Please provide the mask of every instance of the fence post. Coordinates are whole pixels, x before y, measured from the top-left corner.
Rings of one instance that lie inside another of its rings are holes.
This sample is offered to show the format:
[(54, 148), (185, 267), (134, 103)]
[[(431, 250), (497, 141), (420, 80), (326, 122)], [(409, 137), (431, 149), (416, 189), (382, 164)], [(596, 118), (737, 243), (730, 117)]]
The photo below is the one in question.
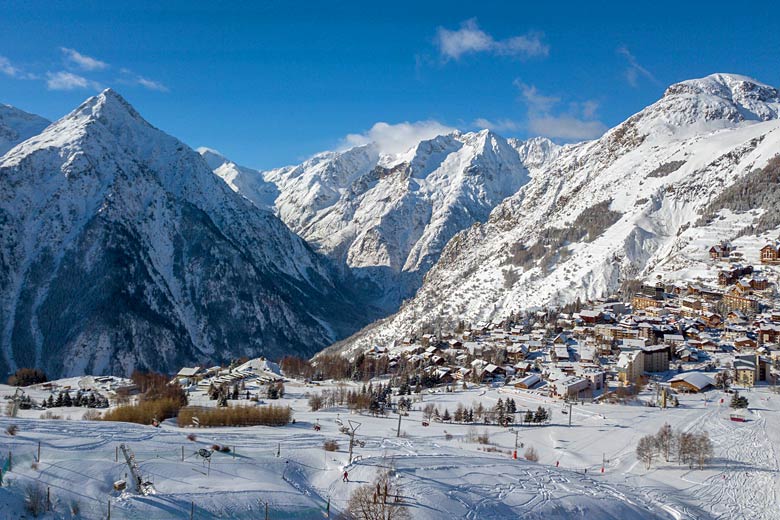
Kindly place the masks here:
[(37, 457), (37, 462), (40, 462), (41, 460), (41, 443), (39, 440), (38, 444)]
[(107, 520), (111, 520), (111, 502), (109, 498), (108, 503), (108, 513)]
[(181, 460), (183, 463), (184, 459), (184, 446), (181, 446)]
[(191, 505), (190, 520), (193, 520), (194, 518), (194, 501), (191, 501)]

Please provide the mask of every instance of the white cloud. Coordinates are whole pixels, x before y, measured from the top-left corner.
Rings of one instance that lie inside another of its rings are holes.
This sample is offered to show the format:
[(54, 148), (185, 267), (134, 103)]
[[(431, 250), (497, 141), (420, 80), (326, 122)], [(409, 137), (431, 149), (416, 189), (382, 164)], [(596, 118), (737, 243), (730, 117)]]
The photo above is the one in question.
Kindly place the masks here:
[(169, 90), (165, 85), (157, 81), (153, 80), (139, 76), (136, 79), (137, 84), (149, 90), (164, 92), (168, 92)]
[(134, 86), (140, 86), (146, 89), (161, 92), (169, 92), (168, 87), (162, 83), (136, 74), (132, 71), (125, 68), (120, 69), (121, 76), (116, 81), (122, 84)]
[(520, 125), (515, 121), (508, 119), (491, 120), (484, 118), (478, 118), (473, 121), (472, 126), (482, 129), (482, 128), (498, 132), (511, 131), (516, 131), (520, 129)]
[(591, 118), (595, 117), (599, 104), (593, 100), (589, 100), (582, 103), (581, 106), (582, 113), (585, 118)]
[(0, 56), (0, 73), (1, 73), (10, 77), (17, 77), (21, 71), (17, 68), (4, 56)]
[(560, 98), (543, 94), (533, 85), (528, 85), (517, 79), (514, 84), (520, 91), (521, 97), (528, 109), (528, 131), (534, 134), (571, 141), (577, 141), (598, 138), (607, 130), (606, 125), (596, 119), (599, 103), (594, 100), (589, 100), (569, 103), (567, 111), (554, 111), (555, 106), (560, 102)]
[(538, 32), (531, 32), (524, 35), (518, 36), (495, 42), (494, 47), (497, 53), (507, 55), (522, 55), (530, 57), (539, 56), (545, 57), (549, 55), (549, 46), (542, 42), (543, 34)]
[(628, 83), (633, 87), (637, 87), (639, 78), (641, 76), (657, 84), (658, 81), (651, 72), (641, 65), (625, 45), (621, 45), (617, 50), (617, 53), (623, 56), (628, 61), (628, 66), (625, 71), (625, 76)]
[(547, 112), (556, 104), (561, 100), (558, 97), (542, 95), (538, 90), (536, 86), (526, 84), (520, 80), (515, 80), (514, 85), (520, 90), (522, 98), (531, 110), (538, 112)]
[(471, 19), (462, 23), (460, 29), (455, 31), (451, 31), (442, 27), (437, 28), (437, 42), (442, 55), (449, 58), (458, 59), (461, 55), (469, 53), (486, 51), (490, 50), (494, 42), (493, 38), (478, 27), (475, 19)]
[(476, 19), (472, 18), (461, 23), (461, 27), (456, 30), (451, 30), (441, 27), (437, 28), (436, 42), (443, 59), (457, 59), (466, 54), (485, 52), (490, 52), (495, 54), (528, 57), (545, 56), (549, 55), (549, 46), (542, 41), (543, 34), (536, 32), (531, 32), (524, 35), (515, 36), (502, 40), (496, 40), (489, 34), (479, 28)]
[(50, 90), (70, 90), (91, 88), (94, 89), (100, 89), (101, 87), (99, 83), (69, 72), (63, 71), (59, 71), (55, 73), (49, 72), (47, 74), (47, 88)]
[(529, 129), (532, 133), (552, 138), (577, 141), (593, 139), (601, 136), (607, 129), (605, 125), (599, 121), (595, 120), (585, 120), (569, 115), (560, 115), (556, 116), (547, 116), (533, 117), (529, 118)]
[(63, 53), (67, 62), (72, 65), (84, 71), (89, 71), (102, 70), (108, 68), (108, 64), (97, 59), (84, 55), (73, 49), (62, 47), (60, 49)]
[(437, 136), (453, 132), (455, 129), (432, 120), (414, 122), (404, 122), (396, 124), (389, 124), (385, 122), (379, 122), (375, 124), (366, 132), (359, 134), (349, 134), (344, 139), (344, 148), (368, 144), (374, 142), (382, 153), (401, 153), (423, 140), (430, 139)]
[(0, 74), (2, 74), (12, 78), (24, 80), (29, 80), (40, 79), (36, 74), (27, 72), (17, 67), (7, 58), (3, 56), (0, 56)]

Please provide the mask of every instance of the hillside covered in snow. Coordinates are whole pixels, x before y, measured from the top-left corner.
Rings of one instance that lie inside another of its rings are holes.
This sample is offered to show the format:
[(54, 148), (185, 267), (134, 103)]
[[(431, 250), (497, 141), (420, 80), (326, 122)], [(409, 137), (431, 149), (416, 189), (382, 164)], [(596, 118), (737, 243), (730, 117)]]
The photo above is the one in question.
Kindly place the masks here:
[(369, 320), (370, 313), (355, 310), (359, 300), (325, 258), (317, 254), (272, 213), (248, 202), (216, 177), (200, 155), (176, 139), (149, 125), (119, 94), (107, 89), (38, 134), (20, 143), (0, 158), (0, 374), (23, 366), (41, 368), (51, 376), (90, 373), (129, 373), (136, 368), (166, 372), (186, 363), (208, 362), (262, 354), (275, 358), (288, 353), (310, 355)]
[[(619, 290), (623, 282), (652, 276), (657, 268), (668, 274), (691, 275), (684, 267), (698, 260), (710, 245), (695, 242), (704, 233), (716, 240), (753, 237), (749, 249), (778, 233), (776, 220), (763, 219), (763, 226), (755, 227), (762, 214), (777, 211), (777, 205), (757, 197), (749, 214), (736, 193), (714, 209), (710, 204), (740, 179), (755, 178), (749, 185), (760, 191), (760, 179), (773, 179), (761, 171), (780, 150), (780, 96), (777, 89), (739, 75), (717, 74), (671, 85), (660, 100), (632, 116), (599, 139), (556, 149), (551, 161), (536, 171), (529, 182), (493, 210), (488, 220), (456, 235), (446, 246), (438, 263), (432, 268), (414, 299), (406, 303), (397, 314), (373, 325), (342, 344), (338, 348), (361, 348), (377, 344), (388, 344), (414, 331), (452, 327), (459, 321), (473, 322), (504, 318), (513, 312), (604, 296)], [(733, 226), (717, 226), (718, 220), (734, 214), (732, 208), (740, 213)]]
[[(86, 408), (58, 407), (47, 410), (21, 410), (18, 418), (0, 417), (0, 467), (12, 454), (12, 465), (0, 489), (0, 512), (22, 517), (29, 489), (50, 489), (52, 509), (44, 518), (105, 519), (110, 506), (112, 519), (190, 518), (264, 519), (267, 503), (269, 519), (337, 518), (348, 511), (350, 496), (388, 470), (399, 501), (394, 503), (414, 520), (530, 518), (565, 520), (576, 518), (628, 520), (665, 519), (775, 519), (777, 507), (778, 457), (775, 442), (779, 437), (780, 402), (766, 386), (749, 393), (753, 407), (745, 423), (729, 421), (730, 408), (716, 403), (730, 395), (720, 391), (679, 396), (681, 407), (669, 408), (589, 402), (572, 406), (534, 391), (503, 387), (427, 391), (403, 419), (398, 437), (396, 414), (351, 413), (347, 406), (334, 405), (311, 412), (309, 395), (345, 387), (357, 391), (360, 383), (323, 382), (316, 386), (287, 378), (285, 396), (277, 402), (294, 409), (296, 423), (278, 427), (260, 426), (203, 428), (167, 420), (159, 427), (111, 421), (79, 420)], [(636, 457), (636, 445), (643, 436), (656, 433), (666, 423), (676, 431), (710, 434), (715, 453), (703, 469), (658, 459), (649, 469)], [(543, 406), (551, 410), (551, 421), (546, 425), (501, 426), (434, 420), (423, 427), (425, 405), (451, 411), (478, 403), (489, 408), (511, 398), (522, 412)], [(147, 495), (138, 493), (124, 462), (120, 444), (131, 449), (140, 474), (155, 490)], [(341, 430), (348, 420), (359, 425), (351, 463), (347, 437)], [(96, 386), (93, 377), (56, 381), (54, 385), (76, 388)], [(194, 405), (214, 409), (215, 404), (200, 388), (189, 396)], [(45, 388), (26, 388), (36, 400), (53, 393)], [(16, 388), (0, 385), (0, 397), (12, 395)], [(526, 460), (524, 454), (533, 448), (539, 460)], [(234, 406), (258, 406), (243, 399), (232, 402)], [(655, 392), (649, 389), (640, 397), (651, 401)], [(126, 481), (125, 490), (114, 490), (116, 481)], [(520, 447), (517, 460), (512, 457), (516, 439)], [(17, 429), (13, 436), (4, 432), (13, 424)], [(324, 449), (326, 442), (336, 443), (332, 452)], [(227, 446), (229, 451), (216, 450), (214, 446)], [(256, 391), (254, 380), (247, 385)]]

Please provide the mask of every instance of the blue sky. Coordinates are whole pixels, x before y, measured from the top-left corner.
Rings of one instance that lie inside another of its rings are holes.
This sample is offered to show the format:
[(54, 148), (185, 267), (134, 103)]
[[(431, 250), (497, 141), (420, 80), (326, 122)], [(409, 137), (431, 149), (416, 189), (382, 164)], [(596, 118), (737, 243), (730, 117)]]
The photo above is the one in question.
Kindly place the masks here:
[(298, 162), (314, 153), (374, 138), (396, 143), (453, 127), (469, 130), (489, 125), (502, 135), (524, 137), (543, 134), (563, 142), (593, 137), (659, 98), (670, 83), (715, 72), (741, 73), (780, 86), (780, 35), (771, 1), (748, 6), (715, 2), (424, 2), (285, 2), (163, 2), (63, 2), (0, 2), (0, 101), (55, 120), (99, 89), (110, 86), (127, 98), (149, 121), (193, 146), (214, 147), (241, 164), (262, 169)]

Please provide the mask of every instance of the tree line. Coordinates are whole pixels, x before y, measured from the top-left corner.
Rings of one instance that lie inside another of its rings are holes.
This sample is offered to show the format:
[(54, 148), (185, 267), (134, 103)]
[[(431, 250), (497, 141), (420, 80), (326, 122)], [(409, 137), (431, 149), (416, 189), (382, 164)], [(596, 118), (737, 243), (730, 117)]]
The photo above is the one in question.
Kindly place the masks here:
[(674, 457), (678, 463), (687, 465), (692, 469), (697, 465), (701, 470), (712, 457), (714, 453), (713, 445), (707, 432), (697, 433), (677, 432), (668, 424), (664, 424), (655, 435), (648, 435), (640, 438), (636, 448), (636, 457), (645, 464), (646, 470), (650, 468), (656, 459), (662, 457), (665, 462), (671, 462)]

